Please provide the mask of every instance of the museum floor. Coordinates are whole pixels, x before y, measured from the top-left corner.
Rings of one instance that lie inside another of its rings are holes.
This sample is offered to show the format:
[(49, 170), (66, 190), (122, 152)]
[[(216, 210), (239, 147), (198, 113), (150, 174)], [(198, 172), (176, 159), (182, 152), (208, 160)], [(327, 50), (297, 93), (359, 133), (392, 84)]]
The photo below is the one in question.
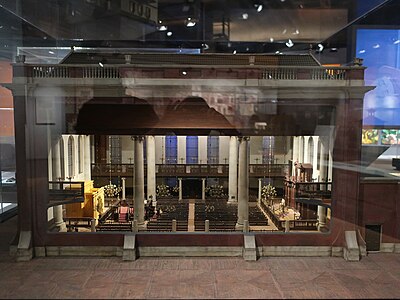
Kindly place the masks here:
[(40, 258), (27, 262), (15, 263), (8, 255), (8, 243), (16, 229), (17, 217), (0, 224), (0, 298), (82, 298), (86, 299), (101, 298), (146, 298), (150, 299), (193, 298), (201, 299), (210, 298), (262, 298), (400, 298), (400, 255), (379, 253), (370, 255), (357, 262), (347, 262), (340, 258), (261, 258), (256, 262), (247, 262), (240, 258), (141, 258), (133, 262), (126, 262), (119, 258)]

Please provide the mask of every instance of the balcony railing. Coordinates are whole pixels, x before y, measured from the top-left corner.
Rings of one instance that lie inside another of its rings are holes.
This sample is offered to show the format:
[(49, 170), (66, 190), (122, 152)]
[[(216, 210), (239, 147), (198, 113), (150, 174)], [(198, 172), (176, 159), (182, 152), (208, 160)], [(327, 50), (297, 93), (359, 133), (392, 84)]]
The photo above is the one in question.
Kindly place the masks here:
[(49, 181), (49, 200), (48, 207), (59, 205), (72, 203), (83, 202), (84, 200), (84, 182), (57, 181)]
[[(229, 172), (229, 164), (156, 164), (156, 172), (157, 176), (222, 176), (228, 176)], [(92, 176), (96, 177), (97, 176), (133, 176), (134, 172), (134, 164), (102, 164), (92, 164)], [(286, 164), (249, 164), (249, 175), (252, 176), (262, 177), (267, 176), (283, 176), (287, 175), (290, 166)], [(147, 167), (145, 164), (145, 173)]]
[[(147, 66), (137, 66), (117, 65), (100, 67), (95, 65), (23, 65), (24, 71), (24, 76), (35, 78), (80, 78), (103, 79), (115, 79), (124, 78), (128, 71), (133, 69), (135, 78), (146, 78), (151, 79), (162, 78), (166, 79), (170, 78), (181, 79), (210, 79), (219, 78), (223, 79), (225, 75), (229, 73), (229, 79), (250, 79), (273, 80), (335, 80), (362, 79), (363, 68), (345, 67), (325, 67), (321, 66), (313, 67), (306, 66), (302, 67), (283, 66), (275, 67), (247, 66), (238, 66), (227, 68), (223, 66), (204, 66), (200, 67), (196, 66), (191, 66), (191, 76), (182, 77), (182, 72), (187, 70), (187, 66), (181, 68), (178, 66), (165, 66), (163, 69), (158, 66), (151, 67)], [(209, 72), (210, 67), (221, 70), (221, 72)], [(232, 70), (238, 70), (236, 75), (232, 74)], [(17, 78), (19, 72), (15, 72)], [(18, 68), (21, 66), (14, 66)]]

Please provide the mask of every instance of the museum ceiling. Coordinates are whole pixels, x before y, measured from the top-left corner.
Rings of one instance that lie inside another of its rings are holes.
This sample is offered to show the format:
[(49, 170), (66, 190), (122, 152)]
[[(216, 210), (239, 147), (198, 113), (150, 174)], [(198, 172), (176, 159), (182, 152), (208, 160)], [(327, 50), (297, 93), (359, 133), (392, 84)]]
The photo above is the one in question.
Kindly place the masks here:
[[(127, 0), (115, 1), (99, 0), (63, 1), (55, 0), (33, 1), (0, 0), (0, 58), (11, 59), (16, 52), (16, 47), (27, 47), (26, 51), (42, 59), (51, 61), (52, 55), (63, 56), (66, 52), (47, 50), (45, 54), (37, 47), (69, 47), (73, 46), (88, 47), (139, 48), (163, 49), (167, 48), (182, 49), (198, 49), (203, 52), (246, 53), (266, 53), (307, 51), (311, 48), (318, 52), (318, 44), (322, 42), (331, 50), (346, 44), (347, 35), (341, 32), (350, 24), (364, 22), (368, 19), (374, 22), (379, 19), (389, 24), (397, 22), (398, 1), (390, 0), (343, 0), (339, 1), (327, 0), (195, 0)], [(373, 16), (380, 13), (379, 18)]]

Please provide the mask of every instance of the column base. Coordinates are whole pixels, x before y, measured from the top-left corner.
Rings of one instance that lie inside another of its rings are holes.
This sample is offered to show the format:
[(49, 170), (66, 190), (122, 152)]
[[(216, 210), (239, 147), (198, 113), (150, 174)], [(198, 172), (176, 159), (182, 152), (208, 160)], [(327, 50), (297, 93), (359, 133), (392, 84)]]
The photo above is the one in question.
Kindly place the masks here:
[(55, 226), (57, 228), (58, 232), (67, 232), (67, 228), (65, 222), (61, 222), (63, 223), (56, 223)]
[(138, 224), (137, 227), (138, 232), (139, 231), (143, 231), (147, 230), (147, 224), (145, 223), (141, 224)]
[(233, 199), (231, 198), (227, 200), (227, 204), (237, 204), (238, 202), (236, 198)]
[(317, 230), (321, 232), (328, 232), (329, 230), (329, 228), (324, 224), (318, 224), (317, 226)]
[(236, 231), (243, 231), (244, 227), (244, 224), (242, 224), (236, 223), (235, 228)]

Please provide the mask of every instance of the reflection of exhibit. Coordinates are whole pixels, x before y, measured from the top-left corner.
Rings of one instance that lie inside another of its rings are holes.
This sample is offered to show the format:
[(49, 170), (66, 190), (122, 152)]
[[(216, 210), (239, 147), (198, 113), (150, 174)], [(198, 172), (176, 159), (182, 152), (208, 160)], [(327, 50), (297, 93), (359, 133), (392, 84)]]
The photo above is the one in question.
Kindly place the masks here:
[[(97, 253), (95, 247), (102, 246), (109, 255), (117, 255), (135, 246), (142, 256), (165, 252), (176, 256), (191, 250), (197, 255), (241, 255), (246, 247), (245, 237), (254, 239), (261, 255), (293, 253), (297, 255), (335, 255), (351, 260), (358, 260), (365, 246), (362, 214), (368, 215), (370, 207), (366, 206), (362, 213), (359, 208), (371, 194), (365, 192), (373, 184), (367, 180), (360, 185), (361, 131), (363, 96), (373, 88), (363, 85), (363, 66), (323, 67), (310, 55), (221, 55), (132, 54), (130, 63), (125, 62), (125, 53), (72, 53), (61, 64), (52, 66), (27, 65), (21, 62), (14, 65), (14, 81), (8, 86), (14, 93), (16, 113), (26, 114), (28, 124), (16, 119), (16, 143), (25, 146), (17, 150), (17, 176), (19, 195), (35, 190), (31, 197), (21, 199), (21, 231), (32, 232), (32, 246), (57, 255), (79, 243), (83, 253)], [(99, 65), (94, 58), (112, 59), (113, 64)], [(32, 247), (21, 252), (26, 257), (32, 255)], [(45, 112), (35, 113), (39, 107), (46, 107)], [(27, 153), (22, 149), (35, 149), (34, 154)], [(127, 246), (133, 234), (136, 242)], [(174, 232), (189, 232), (185, 236)], [(101, 233), (80, 234), (84, 231)], [(46, 93), (48, 84), (53, 87)]]

